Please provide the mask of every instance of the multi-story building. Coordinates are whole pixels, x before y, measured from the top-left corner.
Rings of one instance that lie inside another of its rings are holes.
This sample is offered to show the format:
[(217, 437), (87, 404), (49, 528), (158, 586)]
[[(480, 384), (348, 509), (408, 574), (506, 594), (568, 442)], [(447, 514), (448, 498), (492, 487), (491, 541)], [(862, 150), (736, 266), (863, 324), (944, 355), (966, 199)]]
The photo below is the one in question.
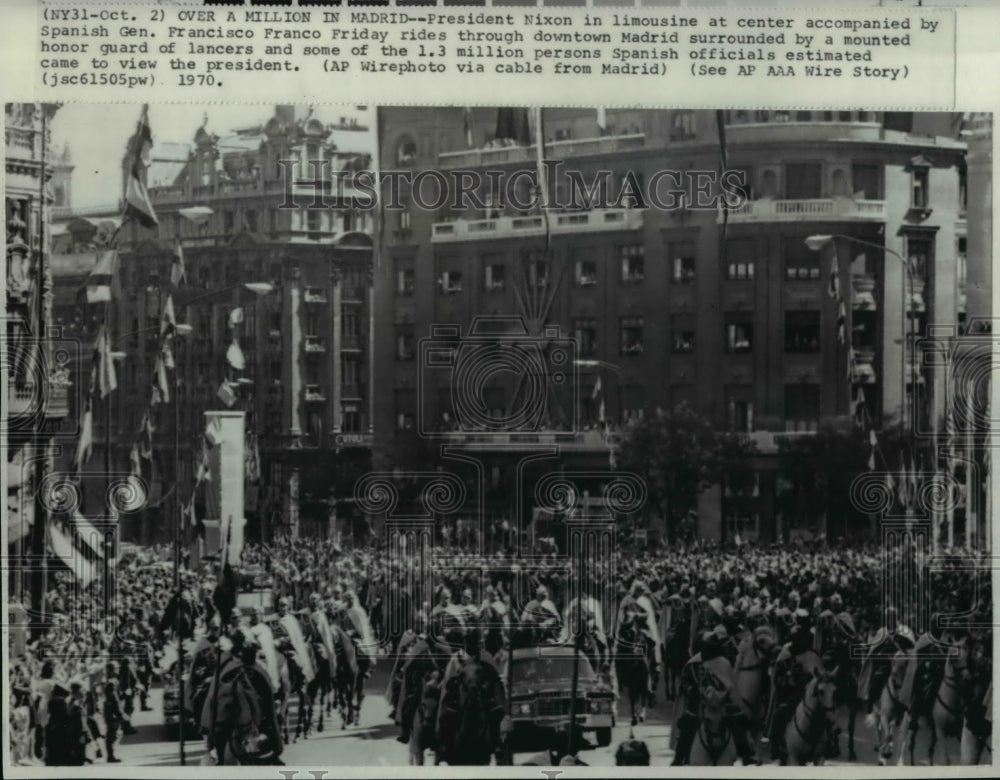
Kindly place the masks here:
[(35, 610), (36, 618), (42, 608), (49, 552), (67, 551), (50, 545), (49, 525), (53, 504), (45, 487), (53, 470), (55, 450), (67, 411), (70, 392), (69, 359), (65, 340), (54, 326), (52, 314), (53, 279), (50, 261), (50, 207), (53, 201), (50, 182), (53, 172), (50, 123), (59, 106), (45, 103), (17, 103), (5, 105), (5, 134), (6, 310), (2, 356), (7, 385), (2, 431), (6, 454), (6, 486), (7, 553), (13, 562), (8, 583), (12, 598)]
[[(125, 355), (119, 366), (119, 388), (95, 414), (95, 441), (110, 438), (114, 465), (125, 472), (149, 403), (162, 309), (170, 293), (178, 321), (191, 325), (191, 334), (177, 337), (171, 399), (155, 410), (150, 506), (124, 533), (146, 541), (170, 536), (160, 500), (174, 480), (175, 451), (182, 496), (186, 502), (198, 468), (205, 410), (231, 408), (247, 412), (249, 489), (247, 493), (248, 534), (258, 538), (286, 532), (332, 532), (337, 500), (350, 496), (354, 480), (369, 458), (372, 429), (370, 372), (372, 215), (333, 194), (324, 208), (312, 208), (314, 189), (294, 184), (294, 179), (313, 177), (310, 161), (325, 161), (351, 194), (350, 172), (368, 168), (374, 146), (366, 127), (357, 121), (324, 122), (309, 109), (279, 104), (268, 121), (219, 136), (200, 126), (190, 144), (156, 143), (146, 175), (159, 226), (149, 229), (128, 221), (119, 234), (121, 293), (111, 308), (113, 349)], [(93, 267), (93, 238), (104, 218), (120, 222), (114, 210), (65, 216), (65, 250), (91, 254), (87, 269)], [(225, 355), (234, 338), (239, 342), (246, 368), (234, 368)], [(171, 268), (181, 254), (186, 278), (176, 288), (171, 282)], [(66, 312), (67, 319), (78, 319), (83, 308)]]
[[(545, 339), (545, 325), (576, 344), (577, 387), (546, 390), (553, 396), (533, 435), (512, 436), (503, 446), (517, 450), (559, 443), (561, 459), (534, 465), (535, 477), (577, 461), (607, 464), (615, 427), (686, 400), (720, 428), (746, 433), (758, 446), (753, 488), (741, 496), (719, 484), (699, 498), (699, 531), (704, 538), (773, 538), (823, 524), (823, 517), (778, 517), (776, 454), (781, 437), (810, 436), (823, 425), (846, 425), (861, 389), (875, 427), (905, 418), (923, 430), (943, 417), (943, 393), (934, 393), (935, 376), (912, 360), (917, 337), (941, 326), (959, 327), (965, 317), (967, 150), (954, 115), (841, 111), (726, 111), (721, 135), (715, 111), (619, 110), (593, 111), (548, 108), (541, 113), (545, 159), (563, 164), (547, 166), (548, 214), (520, 206), (531, 199), (503, 186), (516, 170), (536, 170), (536, 146), (498, 138), (496, 109), (380, 109), (381, 170), (438, 170), (453, 181), (458, 170), (478, 171), (482, 186), (456, 203), (433, 203), (402, 186), (401, 209), (385, 210), (375, 318), (386, 326), (377, 336), (376, 434), (386, 448), (431, 431), (445, 442), (469, 442), (468, 428), (460, 435), (449, 371), (421, 363), (420, 342), (441, 324), (466, 337), (474, 316), (523, 316), (533, 337)], [(723, 158), (728, 169), (743, 172), (740, 203), (725, 210), (681, 202), (676, 208), (645, 207), (634, 195), (656, 184), (662, 202), (673, 187), (698, 186), (696, 172), (718, 172)], [(499, 459), (493, 471), (497, 513), (530, 517), (531, 491), (511, 491), (515, 475)], [(524, 379), (484, 382), (479, 404), (497, 419), (514, 407)], [(595, 182), (603, 170), (611, 198), (595, 204), (571, 179)], [(835, 257), (844, 312), (829, 292)], [(989, 269), (989, 249), (984, 246), (974, 260)]]

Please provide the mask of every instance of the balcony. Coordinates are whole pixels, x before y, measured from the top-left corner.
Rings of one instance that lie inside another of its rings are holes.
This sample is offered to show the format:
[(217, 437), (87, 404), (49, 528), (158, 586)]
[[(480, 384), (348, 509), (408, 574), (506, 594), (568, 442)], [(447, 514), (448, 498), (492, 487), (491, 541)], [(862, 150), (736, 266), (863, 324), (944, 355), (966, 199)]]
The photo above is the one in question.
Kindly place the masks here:
[(542, 445), (558, 445), (561, 452), (594, 453), (606, 454), (617, 446), (621, 437), (620, 431), (616, 429), (606, 432), (600, 429), (579, 431), (575, 433), (563, 431), (542, 430), (532, 432), (510, 433), (493, 433), (482, 431), (466, 431), (458, 430), (446, 431), (438, 434), (450, 442), (487, 447), (503, 446), (505, 451), (515, 450), (520, 446), (530, 449)]
[[(432, 243), (439, 243), (503, 239), (544, 236), (546, 232), (546, 219), (541, 213), (517, 216), (507, 216), (485, 219), (459, 219), (436, 223), (432, 227)], [(642, 229), (644, 212), (636, 209), (595, 209), (590, 211), (574, 212), (551, 212), (548, 216), (549, 230), (554, 235), (614, 231), (630, 231)]]
[(877, 378), (874, 366), (875, 360), (875, 352), (874, 348), (866, 347), (853, 348), (853, 361), (851, 365), (851, 381), (855, 384), (876, 384)]
[(854, 310), (861, 310), (872, 311), (876, 309), (876, 301), (874, 297), (874, 291), (876, 282), (874, 276), (870, 274), (854, 275), (852, 279), (853, 294), (852, 299), (852, 306)]
[(307, 384), (305, 387), (304, 399), (308, 402), (326, 402), (326, 396), (319, 384)]
[[(818, 198), (814, 199), (782, 200), (767, 199), (748, 201), (738, 208), (730, 209), (728, 215), (729, 222), (773, 222), (811, 220), (848, 221), (884, 221), (886, 217), (885, 200), (857, 200), (849, 198)], [(718, 219), (722, 220), (721, 213)]]
[(325, 293), (322, 289), (316, 288), (306, 288), (304, 295), (304, 302), (308, 304), (327, 304), (328, 301)]
[(798, 438), (816, 436), (816, 431), (812, 431), (789, 431), (785, 432), (765, 431), (754, 431), (743, 436), (755, 444), (759, 454), (766, 455), (772, 455), (777, 454), (780, 442), (791, 442)]
[(305, 351), (308, 353), (326, 353), (326, 345), (325, 341), (322, 337), (306, 335), (305, 340)]
[[(614, 154), (642, 149), (645, 145), (645, 136), (641, 133), (633, 134), (552, 141), (545, 143), (545, 152), (551, 159), (563, 159), (567, 157), (575, 157)], [(438, 166), (443, 169), (486, 166), (499, 164), (524, 162), (534, 164), (536, 157), (535, 146), (504, 146), (442, 153), (438, 155)]]

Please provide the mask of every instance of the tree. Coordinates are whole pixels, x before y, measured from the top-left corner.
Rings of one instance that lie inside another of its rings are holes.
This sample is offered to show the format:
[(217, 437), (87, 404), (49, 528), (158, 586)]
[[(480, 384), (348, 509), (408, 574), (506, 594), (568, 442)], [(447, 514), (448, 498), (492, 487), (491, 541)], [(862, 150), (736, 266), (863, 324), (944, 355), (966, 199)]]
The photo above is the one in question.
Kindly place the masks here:
[(667, 533), (672, 537), (682, 519), (697, 506), (698, 493), (727, 477), (742, 482), (750, 472), (750, 459), (756, 449), (752, 441), (738, 434), (719, 431), (703, 416), (683, 401), (670, 412), (659, 410), (650, 418), (639, 421), (628, 428), (621, 445), (617, 464), (621, 470), (633, 472), (644, 480), (649, 498), (660, 509), (667, 524)]
[[(832, 427), (821, 428), (815, 435), (788, 437), (778, 441), (779, 487), (776, 498), (778, 509), (788, 517), (817, 519), (826, 514), (828, 537), (847, 536), (866, 530), (871, 531), (869, 517), (855, 507), (851, 495), (851, 485), (858, 476), (869, 471), (871, 451), (869, 432), (853, 426), (848, 429)], [(906, 434), (897, 423), (887, 422), (883, 429), (877, 432), (878, 450), (874, 471), (880, 473), (888, 471), (897, 482), (900, 466), (911, 461), (906, 444)]]

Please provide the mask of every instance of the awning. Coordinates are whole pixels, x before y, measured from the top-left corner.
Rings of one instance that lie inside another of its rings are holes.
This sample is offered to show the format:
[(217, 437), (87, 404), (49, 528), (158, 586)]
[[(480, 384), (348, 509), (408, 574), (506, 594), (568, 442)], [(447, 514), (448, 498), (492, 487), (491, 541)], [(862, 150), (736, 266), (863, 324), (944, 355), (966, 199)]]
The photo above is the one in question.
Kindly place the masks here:
[(99, 558), (104, 558), (104, 538), (102, 533), (96, 528), (77, 510), (73, 513), (72, 524), (75, 532)]
[(49, 538), (52, 551), (85, 587), (92, 583), (97, 577), (96, 567), (92, 561), (77, 553), (70, 538), (54, 524), (50, 523), (49, 528)]
[(854, 309), (859, 309), (874, 310), (876, 307), (876, 302), (871, 291), (854, 292), (852, 303)]

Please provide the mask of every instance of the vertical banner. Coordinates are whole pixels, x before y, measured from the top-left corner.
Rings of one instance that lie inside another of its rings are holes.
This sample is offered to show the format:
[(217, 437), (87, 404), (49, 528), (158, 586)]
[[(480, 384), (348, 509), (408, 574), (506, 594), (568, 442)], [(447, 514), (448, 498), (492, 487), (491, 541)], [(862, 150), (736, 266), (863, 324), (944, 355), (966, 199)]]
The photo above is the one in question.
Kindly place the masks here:
[(218, 523), (220, 553), (225, 549), (226, 555), (222, 562), (228, 561), (233, 566), (238, 566), (243, 546), (244, 516), (245, 413), (241, 411), (206, 411), (205, 415), (206, 421), (206, 438), (210, 442), (209, 459), (210, 482), (216, 488), (209, 492), (207, 527), (212, 519)]

